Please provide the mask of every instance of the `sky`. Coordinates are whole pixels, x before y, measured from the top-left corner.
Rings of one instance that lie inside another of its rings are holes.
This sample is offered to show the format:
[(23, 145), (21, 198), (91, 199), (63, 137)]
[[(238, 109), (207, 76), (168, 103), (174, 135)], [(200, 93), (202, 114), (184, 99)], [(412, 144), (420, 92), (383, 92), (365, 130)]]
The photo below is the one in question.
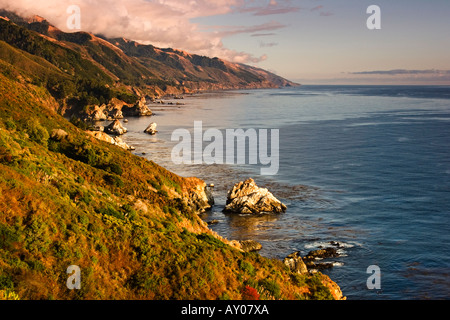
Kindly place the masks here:
[[(239, 0), (13, 0), (0, 0), (0, 7), (25, 15), (37, 14), (45, 18), (57, 27), (67, 32), (80, 31), (68, 29), (67, 22), (73, 13), (66, 10), (73, 4), (80, 8), (81, 30), (111, 37), (122, 37), (161, 47), (171, 47), (189, 52), (257, 66), (303, 84), (439, 84), (450, 85), (450, 0)], [(377, 5), (380, 9), (380, 19), (372, 20), (373, 12), (367, 13), (367, 7)], [(379, 22), (381, 29), (368, 29), (367, 19)]]

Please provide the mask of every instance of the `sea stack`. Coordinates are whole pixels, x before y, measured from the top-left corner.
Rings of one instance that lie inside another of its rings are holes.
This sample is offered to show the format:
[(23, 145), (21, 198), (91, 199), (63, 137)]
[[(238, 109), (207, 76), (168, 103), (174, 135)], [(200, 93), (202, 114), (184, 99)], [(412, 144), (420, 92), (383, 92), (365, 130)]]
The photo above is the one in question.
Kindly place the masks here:
[(223, 212), (233, 213), (248, 214), (271, 213), (281, 213), (286, 211), (287, 207), (276, 198), (273, 195), (268, 189), (258, 187), (253, 179), (249, 178), (234, 185), (234, 187), (228, 192), (226, 206)]
[(127, 131), (128, 130), (124, 127), (123, 126), (120, 121), (116, 119), (109, 125), (105, 128), (105, 132), (114, 135), (122, 135), (126, 133)]
[(151, 122), (153, 123), (150, 123), (148, 127), (144, 130), (144, 132), (149, 134), (151, 135), (155, 135), (158, 131), (156, 130), (157, 124), (155, 122)]

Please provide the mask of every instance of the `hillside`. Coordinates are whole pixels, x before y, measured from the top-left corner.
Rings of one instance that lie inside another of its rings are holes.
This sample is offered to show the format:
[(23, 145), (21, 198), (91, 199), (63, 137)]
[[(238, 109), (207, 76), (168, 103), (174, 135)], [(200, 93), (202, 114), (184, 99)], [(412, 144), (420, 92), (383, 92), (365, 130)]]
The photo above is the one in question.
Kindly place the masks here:
[[(245, 65), (228, 62), (216, 57), (212, 58), (201, 56), (170, 48), (158, 48), (151, 45), (143, 45), (133, 41), (121, 38), (111, 39), (85, 32), (65, 33), (53, 26), (43, 18), (37, 17), (26, 19), (20, 17), (8, 11), (0, 10), (0, 17), (6, 17), (1, 22), (0, 39), (15, 47), (45, 59), (71, 78), (73, 82), (78, 82), (80, 78), (97, 79), (99, 83), (135, 96), (142, 96), (147, 95), (151, 97), (209, 90), (228, 89), (273, 88), (283, 86), (295, 86), (296, 84), (266, 71)], [(27, 45), (33, 39), (34, 46)], [(69, 91), (63, 98), (71, 96)], [(69, 107), (73, 107), (73, 103), (68, 103)], [(27, 42), (23, 42), (25, 36)]]
[[(92, 47), (58, 40), (41, 36), (35, 32), (0, 18), (0, 298), (35, 299), (224, 299), (341, 299), (339, 287), (322, 273), (298, 275), (290, 272), (281, 261), (242, 251), (238, 243), (224, 239), (212, 232), (197, 214), (211, 206), (205, 182), (198, 179), (180, 177), (149, 161), (118, 147), (95, 139), (85, 131), (61, 115), (71, 104), (84, 106), (120, 98), (133, 100), (136, 94), (124, 83), (113, 79), (121, 72), (130, 75), (139, 72), (151, 79), (151, 75), (138, 68), (140, 62), (131, 57), (126, 67), (119, 67), (125, 58), (121, 50), (102, 40)], [(71, 265), (80, 266), (82, 283), (80, 290), (68, 290), (66, 269)], [(107, 59), (88, 53), (100, 49), (108, 55), (122, 56), (113, 67), (105, 68)], [(92, 43), (92, 34), (77, 34), (85, 36), (87, 42)]]

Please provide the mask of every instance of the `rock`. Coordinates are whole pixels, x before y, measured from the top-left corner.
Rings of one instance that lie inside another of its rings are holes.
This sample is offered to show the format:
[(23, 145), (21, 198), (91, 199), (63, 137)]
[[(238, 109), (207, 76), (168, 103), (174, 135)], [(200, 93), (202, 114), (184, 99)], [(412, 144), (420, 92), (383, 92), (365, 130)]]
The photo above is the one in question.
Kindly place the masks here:
[(157, 124), (154, 122), (152, 122), (144, 131), (144, 132), (149, 134), (151, 135), (155, 135), (158, 131), (156, 130)]
[(286, 257), (283, 261), (284, 264), (289, 268), (291, 272), (295, 273), (304, 274), (308, 273), (308, 269), (301, 256), (300, 257), (300, 252), (294, 252)]
[(210, 225), (214, 225), (220, 223), (218, 222), (220, 221), (215, 219), (210, 221), (206, 224)]
[(321, 259), (334, 257), (338, 257), (339, 255), (336, 248), (329, 247), (329, 248), (314, 250), (315, 251), (310, 251), (305, 258), (306, 259)]
[(51, 139), (58, 141), (60, 141), (68, 137), (68, 133), (65, 131), (61, 129), (54, 129), (51, 134)]
[(234, 185), (234, 187), (228, 192), (226, 206), (224, 210), (226, 212), (231, 212), (245, 214), (256, 214), (265, 212), (270, 213), (281, 213), (286, 211), (286, 206), (283, 204), (276, 198), (265, 188), (259, 188), (256, 184), (253, 179), (250, 178), (243, 182), (242, 181)]
[(322, 259), (338, 257), (339, 255), (336, 248), (329, 247), (329, 248), (320, 249), (312, 251), (309, 252), (303, 259), (306, 265), (309, 269), (322, 270), (331, 268), (334, 266), (332, 262), (317, 262), (317, 260), (322, 260)]
[(123, 119), (124, 117), (122, 111), (119, 109), (114, 109), (111, 113), (111, 117), (114, 119)]
[(97, 105), (93, 107), (95, 108), (94, 109), (89, 116), (89, 120), (90, 119), (94, 121), (99, 121), (106, 120), (107, 118), (107, 116), (104, 111), (106, 107), (106, 105), (99, 106)]
[(135, 149), (124, 142), (122, 140), (120, 137), (114, 137), (114, 138), (103, 132), (97, 131), (87, 131), (85, 132), (92, 136), (101, 141), (103, 141), (109, 143), (113, 145), (116, 145), (126, 150), (133, 150)]
[(114, 145), (116, 145), (124, 149), (129, 150), (134, 150), (135, 148), (130, 146), (123, 141), (119, 136), (117, 136), (113, 138), (114, 140)]
[(262, 245), (256, 241), (252, 240), (241, 240), (237, 242), (239, 242), (242, 251), (243, 250), (245, 252), (251, 252), (258, 251), (262, 249)]
[(146, 99), (145, 97), (141, 97), (132, 107), (126, 106), (125, 105), (122, 109), (122, 114), (128, 116), (151, 116), (152, 114), (151, 110), (150, 110), (146, 104)]
[(344, 296), (342, 291), (340, 287), (326, 275), (322, 274), (319, 276), (320, 278), (321, 283), (329, 289), (331, 294), (335, 300), (346, 300), (348, 299)]
[(102, 132), (104, 131), (104, 127), (99, 125), (94, 125), (89, 129), (92, 131), (98, 131)]
[(188, 206), (198, 213), (202, 213), (211, 208), (214, 204), (214, 198), (211, 192), (204, 181), (196, 178), (189, 178), (192, 182), (192, 187), (190, 188), (188, 196), (185, 199)]
[(115, 121), (114, 121), (109, 125), (105, 128), (105, 132), (115, 135), (122, 135), (127, 132), (127, 129), (124, 127), (123, 126), (120, 121), (116, 119)]

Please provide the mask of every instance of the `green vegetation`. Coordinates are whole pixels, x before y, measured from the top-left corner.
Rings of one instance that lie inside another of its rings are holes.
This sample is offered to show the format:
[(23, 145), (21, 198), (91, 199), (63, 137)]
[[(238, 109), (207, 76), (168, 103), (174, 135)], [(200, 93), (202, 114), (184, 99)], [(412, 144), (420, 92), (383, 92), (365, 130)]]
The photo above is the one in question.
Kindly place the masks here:
[[(280, 261), (263, 258), (259, 254), (241, 252), (213, 233), (186, 201), (188, 193), (202, 181), (194, 178), (182, 178), (149, 161), (87, 135), (77, 120), (68, 121), (57, 112), (70, 100), (93, 99), (79, 104), (107, 101), (113, 97), (120, 97), (132, 100), (134, 93), (115, 86), (111, 77), (98, 66), (102, 57), (111, 56), (115, 53), (104, 49), (95, 63), (71, 49), (46, 40), (35, 33), (0, 19), (0, 125), (0, 299), (298, 299), (331, 298), (323, 275), (294, 277)], [(81, 268), (82, 285), (80, 290), (68, 290), (66, 268), (75, 264)], [(92, 41), (85, 35), (74, 35), (64, 41), (74, 41), (74, 46)], [(63, 130), (67, 135), (54, 135), (54, 130)]]

